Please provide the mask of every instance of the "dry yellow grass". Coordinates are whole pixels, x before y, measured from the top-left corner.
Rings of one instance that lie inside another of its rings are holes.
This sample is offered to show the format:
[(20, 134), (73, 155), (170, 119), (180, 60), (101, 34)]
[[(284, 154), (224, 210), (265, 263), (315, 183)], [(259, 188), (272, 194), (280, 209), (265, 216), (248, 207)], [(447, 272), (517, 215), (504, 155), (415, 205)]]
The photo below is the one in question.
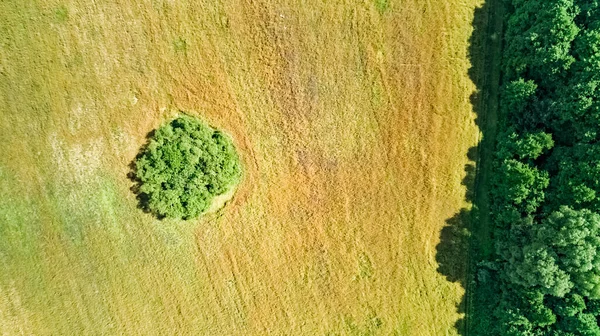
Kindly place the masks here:
[[(353, 1), (172, 1), (0, 0), (0, 287), (0, 330), (3, 334), (73, 335), (77, 334), (304, 335), (452, 335), (463, 290), (436, 272), (435, 249), (444, 221), (464, 206), (464, 188), (461, 184), (467, 149), (476, 143), (478, 134), (469, 100), (474, 87), (468, 77), (467, 49), (473, 11), (482, 0), (390, 1), (388, 5)], [(233, 200), (220, 212), (194, 222), (157, 221), (138, 210), (127, 178), (128, 166), (148, 133), (179, 110), (195, 112), (233, 136), (245, 163), (245, 179)]]

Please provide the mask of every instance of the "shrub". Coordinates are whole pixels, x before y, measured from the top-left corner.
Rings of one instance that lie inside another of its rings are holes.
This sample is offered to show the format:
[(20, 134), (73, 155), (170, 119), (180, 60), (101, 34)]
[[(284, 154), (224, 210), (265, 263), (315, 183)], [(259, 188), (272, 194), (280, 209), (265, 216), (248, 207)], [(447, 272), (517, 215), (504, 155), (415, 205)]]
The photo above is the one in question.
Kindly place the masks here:
[(190, 116), (183, 115), (160, 127), (151, 136), (147, 144), (137, 157), (134, 166), (134, 172), (137, 182), (140, 204), (145, 210), (154, 214), (160, 218), (166, 217), (182, 219), (190, 219), (198, 216), (208, 209), (215, 197), (228, 191), (238, 183), (241, 176), (241, 167), (238, 156), (230, 139), (221, 132)]

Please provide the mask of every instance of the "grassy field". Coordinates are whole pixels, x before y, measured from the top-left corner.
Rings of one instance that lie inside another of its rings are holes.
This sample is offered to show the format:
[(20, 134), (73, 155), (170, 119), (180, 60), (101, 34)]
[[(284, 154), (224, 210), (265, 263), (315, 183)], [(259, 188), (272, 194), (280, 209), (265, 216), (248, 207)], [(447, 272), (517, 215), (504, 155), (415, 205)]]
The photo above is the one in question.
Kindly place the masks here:
[[(475, 87), (469, 78), (468, 44), (474, 11), (482, 0), (271, 1), (80, 0), (2, 0), (0, 6), (0, 333), (6, 335), (137, 335), (453, 335), (463, 289), (436, 272), (435, 250), (444, 222), (465, 206), (463, 180), (467, 149), (477, 143), (478, 132), (469, 98)], [(147, 133), (176, 114), (178, 109), (197, 114), (232, 135), (244, 162), (245, 178), (231, 202), (222, 210), (195, 222), (158, 221), (138, 209), (127, 172)]]

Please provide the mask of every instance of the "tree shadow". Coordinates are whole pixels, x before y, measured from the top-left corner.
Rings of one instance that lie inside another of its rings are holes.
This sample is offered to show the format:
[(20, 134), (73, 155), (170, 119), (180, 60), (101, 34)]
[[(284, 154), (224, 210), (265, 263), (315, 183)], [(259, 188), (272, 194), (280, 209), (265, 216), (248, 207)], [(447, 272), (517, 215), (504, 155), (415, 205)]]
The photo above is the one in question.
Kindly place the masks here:
[(440, 232), (440, 242), (436, 247), (436, 259), (439, 273), (445, 276), (448, 281), (459, 283), (465, 290), (465, 294), (457, 307), (457, 311), (464, 316), (456, 322), (455, 327), (460, 335), (484, 335), (490, 330), (484, 330), (477, 320), (492, 313), (480, 307), (472, 298), (477, 296), (477, 280), (475, 276), (478, 263), (491, 257), (491, 222), (489, 216), (489, 197), (487, 193), (491, 172), (496, 132), (500, 73), (502, 38), (502, 26), (504, 9), (502, 0), (486, 0), (481, 7), (474, 9), (473, 30), (469, 40), (468, 54), (471, 64), (468, 74), (476, 87), (476, 91), (471, 95), (470, 100), (476, 115), (476, 123), (482, 135), (477, 146), (470, 148), (467, 154), (469, 161), (464, 167), (465, 176), (461, 183), (466, 187), (465, 200), (472, 204), (472, 208), (463, 208), (445, 221), (446, 225)]
[(155, 136), (155, 130), (151, 130), (145, 137), (146, 141), (140, 148), (137, 155), (135, 157), (128, 165), (129, 171), (127, 174), (128, 179), (133, 183), (129, 190), (136, 195), (136, 199), (138, 203), (137, 208), (141, 210), (145, 213), (150, 214), (160, 220), (164, 219), (165, 216), (156, 213), (151, 210), (149, 206), (149, 195), (145, 193), (141, 192), (142, 181), (137, 177), (136, 172), (136, 162), (143, 154), (147, 149), (150, 143), (150, 139)]
[[(437, 272), (445, 276), (448, 281), (453, 282), (458, 282), (467, 292), (468, 288), (470, 259), (471, 259), (470, 253), (472, 242), (472, 232), (471, 232), (476, 211), (474, 208), (462, 208), (450, 218), (445, 221), (446, 225), (442, 229), (440, 233), (440, 242), (436, 247), (436, 261), (438, 264)], [(465, 167), (465, 176), (462, 182), (466, 187), (465, 197), (470, 203), (475, 195), (475, 191), (474, 187), (476, 179), (476, 171), (474, 162), (469, 162)], [(466, 335), (466, 325), (468, 317), (466, 315), (455, 323), (455, 327), (460, 335)], [(460, 314), (468, 314), (466, 293), (457, 306), (457, 312)], [(472, 147), (469, 151), (476, 151), (477, 147)]]

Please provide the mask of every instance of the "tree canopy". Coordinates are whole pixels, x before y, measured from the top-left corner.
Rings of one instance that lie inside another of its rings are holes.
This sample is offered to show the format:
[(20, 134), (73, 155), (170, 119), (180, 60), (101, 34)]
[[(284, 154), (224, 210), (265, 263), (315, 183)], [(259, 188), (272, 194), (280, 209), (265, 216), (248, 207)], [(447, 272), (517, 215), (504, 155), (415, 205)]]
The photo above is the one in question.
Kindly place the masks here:
[(485, 293), (486, 297), (478, 299), (488, 304), (487, 310), (494, 313), (484, 325), (492, 327), (485, 330), (475, 330), (474, 334), (497, 335), (600, 335), (598, 320), (600, 314), (600, 192), (600, 0), (506, 0), (508, 11), (504, 36), (502, 91), (494, 167), (490, 193), (495, 251), (477, 264), (486, 274), (485, 281), (476, 282), (477, 293)]
[(239, 182), (241, 175), (241, 165), (232, 141), (220, 131), (214, 129), (198, 119), (187, 115), (182, 115), (157, 129), (136, 159), (135, 164), (135, 174), (138, 184), (139, 197), (142, 207), (159, 217), (186, 219), (195, 218), (207, 210), (216, 196), (223, 194), (235, 186)]

